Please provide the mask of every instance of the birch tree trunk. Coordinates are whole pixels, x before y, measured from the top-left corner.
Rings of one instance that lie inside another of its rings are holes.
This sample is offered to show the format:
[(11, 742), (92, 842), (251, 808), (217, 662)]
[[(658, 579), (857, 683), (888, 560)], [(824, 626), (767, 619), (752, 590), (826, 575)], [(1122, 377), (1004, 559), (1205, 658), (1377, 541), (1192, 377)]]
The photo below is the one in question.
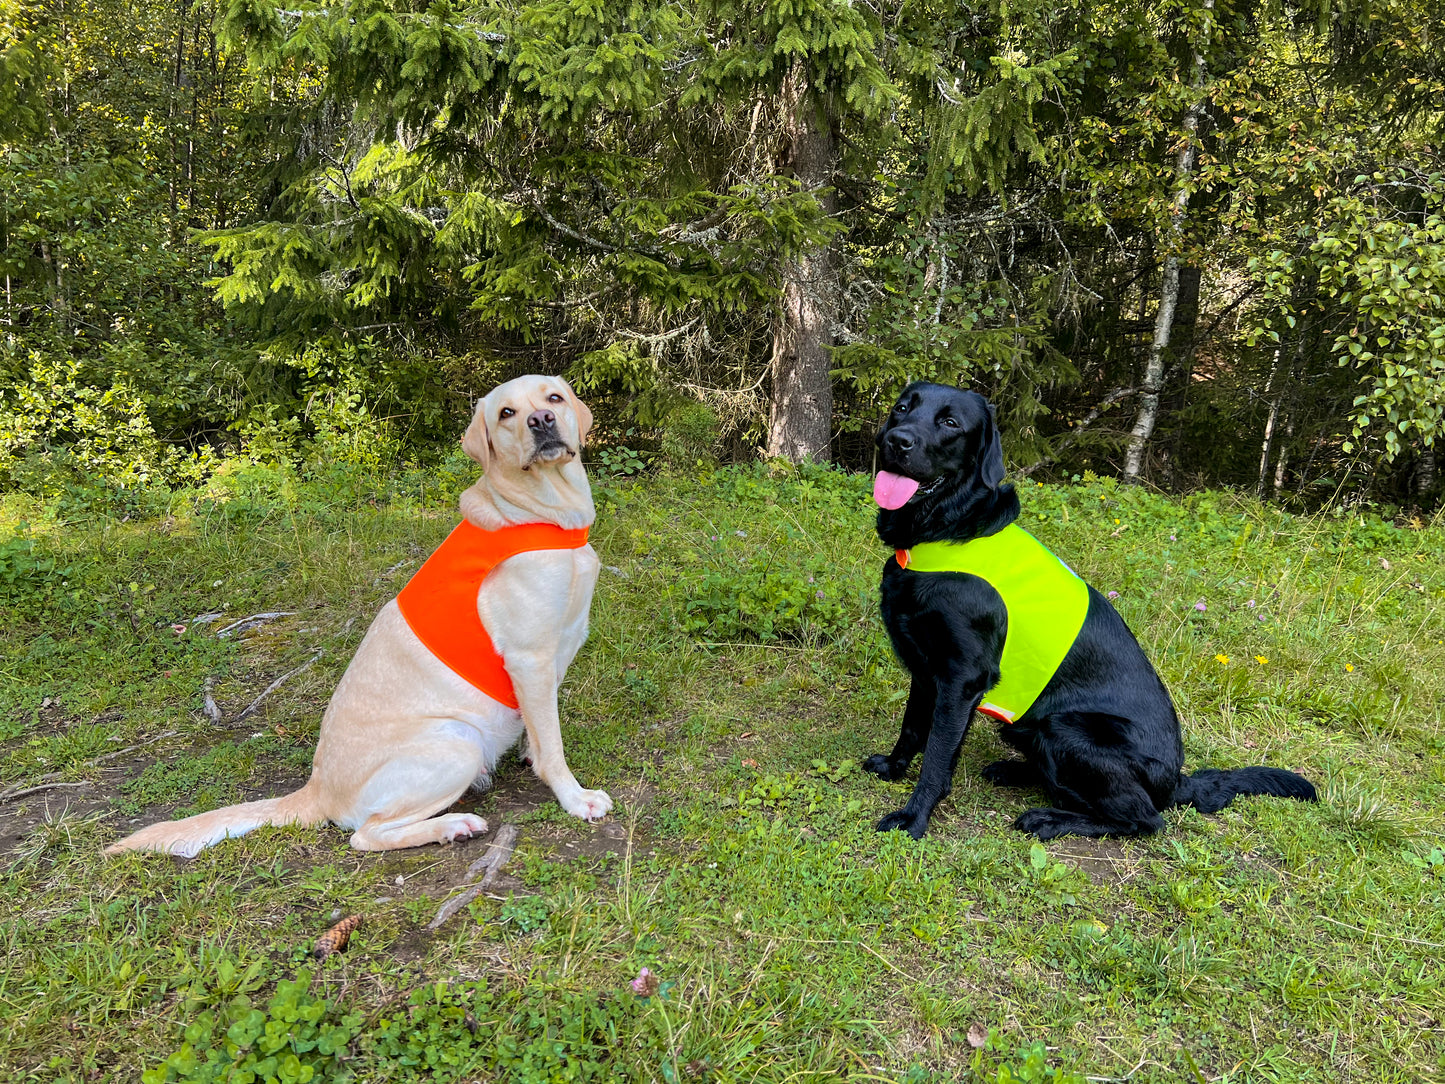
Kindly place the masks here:
[(1194, 98), (1185, 111), (1182, 123), (1183, 137), (1175, 162), (1175, 189), (1154, 332), (1140, 385), (1139, 408), (1128, 445), (1124, 474), (1126, 480), (1137, 481), (1141, 473), (1148, 444), (1157, 423), (1161, 390), (1164, 380), (1166, 359), (1180, 291), (1180, 266), (1178, 251), (1183, 232), (1189, 197), (1188, 186), (1196, 158), (1196, 136), (1205, 103), (1204, 89), (1205, 71), (1204, 43), (1208, 40), (1214, 0), (1203, 0), (1204, 24), (1192, 50)]
[(1270, 408), (1264, 431), (1256, 492), (1257, 496), (1261, 501), (1265, 497), (1274, 432), (1283, 396), (1283, 392), (1275, 393), (1275, 386), (1278, 380), (1283, 349), (1282, 344), (1274, 350), (1271, 368), (1265, 391), (1265, 398), (1270, 401)]
[[(783, 265), (784, 289), (774, 327), (770, 373), (772, 382), (767, 454), (795, 461), (828, 459), (832, 417), (831, 356), (829, 350), (840, 282), (832, 244), (807, 250)], [(837, 161), (836, 145), (827, 120), (809, 96), (806, 75), (796, 66), (782, 85), (785, 136), (782, 163), (804, 191), (814, 192), (824, 214), (832, 215), (836, 200), (830, 185)]]
[[(1165, 377), (1165, 391), (1161, 391), (1161, 410), (1179, 415), (1187, 406), (1191, 388), (1202, 273), (1201, 267), (1186, 265), (1179, 268), (1179, 292), (1170, 337), (1170, 355), (1177, 360), (1176, 370)], [(1174, 426), (1167, 447), (1162, 450), (1163, 474), (1166, 486), (1172, 486), (1183, 433), (1179, 426)]]

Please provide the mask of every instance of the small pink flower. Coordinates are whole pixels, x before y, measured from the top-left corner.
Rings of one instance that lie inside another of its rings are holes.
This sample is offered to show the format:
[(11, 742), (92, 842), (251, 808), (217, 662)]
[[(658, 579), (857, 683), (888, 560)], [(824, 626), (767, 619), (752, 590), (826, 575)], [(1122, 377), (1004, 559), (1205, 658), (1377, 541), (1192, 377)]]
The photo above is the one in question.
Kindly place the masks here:
[(1256, 600), (1252, 598), (1245, 603), (1247, 608), (1254, 608), (1256, 605)]
[(1194, 609), (1199, 612), (1203, 612), (1207, 611), (1207, 604), (1202, 599), (1194, 604)]
[(823, 591), (820, 590), (815, 593), (815, 597), (820, 600), (824, 599), (825, 596)]
[(1177, 538), (1175, 534), (1171, 533), (1169, 536), (1169, 540), (1172, 542), (1176, 542)]
[(660, 984), (658, 977), (646, 967), (642, 967), (636, 978), (632, 980), (631, 985), (633, 992), (639, 997), (649, 997), (655, 995), (658, 991)]
[(1119, 591), (1111, 590), (1107, 592), (1106, 597), (1110, 599), (1115, 599), (1119, 597)]

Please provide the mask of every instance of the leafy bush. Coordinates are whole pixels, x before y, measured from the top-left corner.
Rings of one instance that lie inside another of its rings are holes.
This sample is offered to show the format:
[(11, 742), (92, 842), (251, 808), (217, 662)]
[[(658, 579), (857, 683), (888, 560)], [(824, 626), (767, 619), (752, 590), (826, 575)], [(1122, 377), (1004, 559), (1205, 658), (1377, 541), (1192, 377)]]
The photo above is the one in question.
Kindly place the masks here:
[(47, 595), (56, 583), (63, 584), (70, 574), (69, 570), (60, 566), (56, 558), (37, 554), (35, 540), (19, 537), (12, 537), (0, 541), (0, 597), (10, 606)]
[(590, 463), (594, 470), (604, 475), (617, 476), (628, 476), (640, 473), (648, 467), (646, 455), (624, 444), (600, 448), (589, 457)]
[(741, 568), (703, 572), (689, 592), (686, 602), (685, 629), (697, 637), (713, 640), (755, 639), (765, 641), (780, 639), (802, 640), (811, 632), (827, 635), (836, 634), (844, 624), (844, 607), (817, 584), (817, 577), (800, 568), (760, 569)]
[(717, 414), (704, 403), (687, 402), (668, 413), (662, 424), (661, 450), (664, 458), (677, 467), (689, 468), (711, 462), (720, 434), (721, 426)]

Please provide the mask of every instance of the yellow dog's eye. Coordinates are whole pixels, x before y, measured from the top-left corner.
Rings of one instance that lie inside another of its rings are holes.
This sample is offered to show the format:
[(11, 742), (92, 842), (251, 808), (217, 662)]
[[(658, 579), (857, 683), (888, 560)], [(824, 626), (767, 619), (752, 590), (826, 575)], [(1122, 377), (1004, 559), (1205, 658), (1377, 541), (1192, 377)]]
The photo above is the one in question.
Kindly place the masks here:
[(500, 412), (499, 419), (505, 419), (515, 415), (515, 409), (508, 407), (504, 407)]
[(562, 402), (564, 397), (558, 393), (553, 393), (548, 396), (548, 402), (558, 403)]

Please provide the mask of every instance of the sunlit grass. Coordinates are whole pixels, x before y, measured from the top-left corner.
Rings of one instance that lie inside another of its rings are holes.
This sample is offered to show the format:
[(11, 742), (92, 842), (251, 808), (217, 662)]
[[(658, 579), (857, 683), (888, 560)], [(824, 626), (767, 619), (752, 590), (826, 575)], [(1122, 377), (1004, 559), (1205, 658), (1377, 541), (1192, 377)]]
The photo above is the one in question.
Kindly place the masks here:
[[(760, 468), (598, 485), (601, 572), (590, 642), (574, 665), (562, 700), (569, 759), (581, 780), (619, 798), (616, 817), (595, 829), (570, 820), (509, 760), (496, 791), (468, 801), (493, 822), (516, 820), (523, 835), (507, 887), (429, 935), (424, 927), (483, 843), (381, 856), (351, 853), (340, 830), (266, 829), (184, 863), (148, 855), (104, 861), (100, 847), (142, 820), (275, 792), (304, 778), (322, 707), (372, 616), (448, 530), (467, 467), (460, 459), (438, 473), (379, 476), (340, 469), (307, 479), (237, 471), (203, 492), (141, 494), (126, 505), (0, 502), (0, 529), (30, 545), (7, 579), (0, 629), (0, 786), (72, 783), (0, 806), (11, 866), (0, 890), (0, 999), (9, 1020), (0, 1060), (15, 1079), (130, 1079), (180, 1046), (182, 1024), (240, 995), (264, 1006), (338, 912), (365, 916), (349, 950), (317, 966), (312, 991), (377, 1022), (421, 982), (483, 980), (522, 999), (498, 1027), (531, 1042), (527, 1013), (574, 995), (605, 999), (617, 1039), (587, 1049), (610, 1076), (644, 1080), (778, 1080), (814, 1077), (996, 1079), (1003, 1065), (1030, 1072), (1016, 1047), (1042, 1040), (1048, 1065), (1106, 1079), (1247, 1081), (1423, 1081), (1442, 1071), (1438, 956), (1445, 944), (1445, 862), (1434, 862), (1444, 804), (1445, 535), (1354, 516), (1298, 518), (1220, 493), (1174, 501), (1103, 482), (1025, 488), (1025, 524), (1115, 601), (1176, 695), (1190, 768), (1265, 763), (1301, 770), (1322, 788), (1318, 806), (1244, 798), (1213, 818), (1175, 809), (1159, 838), (1103, 843), (1063, 839), (1037, 849), (1007, 825), (1038, 796), (989, 788), (977, 772), (1003, 748), (987, 727), (970, 734), (951, 795), (922, 844), (870, 828), (908, 793), (855, 771), (858, 760), (892, 742), (906, 686), (877, 621), (873, 595), (885, 552), (872, 535), (866, 481), (820, 472), (777, 478)], [(238, 726), (233, 721), (271, 680), (321, 651), (323, 655)], [(215, 637), (223, 622), (273, 609), (295, 612), (235, 640)], [(674, 986), (646, 1003), (630, 1001), (629, 983), (644, 965)], [(452, 1078), (495, 1071), (472, 1044)], [(207, 679), (226, 718), (214, 725), (201, 710)], [(356, 1059), (389, 1056), (357, 1039)]]

